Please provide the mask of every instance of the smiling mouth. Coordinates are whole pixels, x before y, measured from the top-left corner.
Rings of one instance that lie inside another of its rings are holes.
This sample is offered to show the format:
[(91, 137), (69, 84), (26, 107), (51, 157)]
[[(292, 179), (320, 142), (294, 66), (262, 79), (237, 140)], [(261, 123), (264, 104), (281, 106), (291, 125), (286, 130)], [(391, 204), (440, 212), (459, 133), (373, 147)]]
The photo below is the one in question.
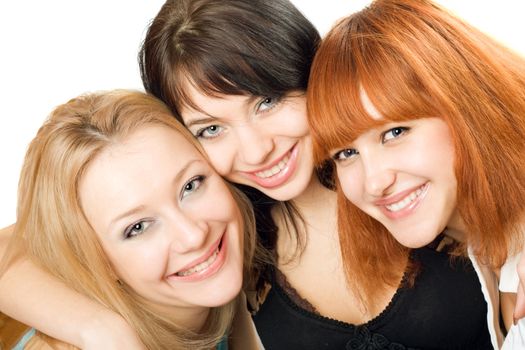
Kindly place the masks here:
[(389, 211), (394, 213), (402, 210), (408, 206), (424, 193), (427, 187), (427, 184), (424, 184), (424, 185), (420, 187), (406, 196), (401, 200), (397, 202), (387, 205), (385, 205), (385, 208)]
[(267, 170), (258, 172), (255, 173), (256, 176), (262, 179), (265, 179), (274, 176), (278, 174), (283, 170), (286, 169), (290, 156), (291, 150), (284, 158), (271, 168)]
[(176, 276), (181, 277), (187, 277), (201, 272), (205, 270), (209, 267), (216, 261), (219, 254), (221, 250), (223, 243), (223, 238), (221, 238), (221, 240), (218, 246), (206, 260), (192, 267), (179, 272), (175, 273)]

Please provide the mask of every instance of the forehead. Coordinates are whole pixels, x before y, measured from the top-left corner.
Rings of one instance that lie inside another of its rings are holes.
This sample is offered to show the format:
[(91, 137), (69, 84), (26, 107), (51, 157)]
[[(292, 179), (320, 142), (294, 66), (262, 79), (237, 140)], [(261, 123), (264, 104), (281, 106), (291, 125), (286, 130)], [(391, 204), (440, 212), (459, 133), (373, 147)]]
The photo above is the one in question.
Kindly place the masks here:
[[(94, 158), (85, 171), (79, 184), (79, 193), (81, 202), (88, 219), (97, 218), (101, 223), (126, 207), (142, 204), (155, 203), (158, 195), (166, 192), (174, 182), (175, 177), (191, 162), (195, 161), (206, 162), (198, 150), (181, 134), (165, 126), (145, 126), (110, 145)], [(90, 221), (95, 226), (99, 225)]]
[(126, 167), (129, 160), (130, 161), (142, 160), (143, 164), (154, 165), (163, 160), (172, 160), (168, 163), (175, 168), (180, 167), (189, 159), (195, 157), (200, 158), (200, 153), (193, 144), (178, 132), (166, 126), (160, 125), (145, 125), (116, 141), (103, 150), (94, 160), (93, 165), (101, 165), (104, 163), (112, 164), (113, 169), (116, 165)]
[(189, 83), (188, 82), (186, 90), (187, 97), (191, 100), (191, 105), (183, 105), (181, 109), (182, 118), (186, 124), (189, 120), (198, 117), (221, 117), (230, 116), (239, 113), (245, 113), (249, 112), (256, 97), (251, 95), (234, 95), (220, 94), (218, 93), (213, 95), (207, 94)]

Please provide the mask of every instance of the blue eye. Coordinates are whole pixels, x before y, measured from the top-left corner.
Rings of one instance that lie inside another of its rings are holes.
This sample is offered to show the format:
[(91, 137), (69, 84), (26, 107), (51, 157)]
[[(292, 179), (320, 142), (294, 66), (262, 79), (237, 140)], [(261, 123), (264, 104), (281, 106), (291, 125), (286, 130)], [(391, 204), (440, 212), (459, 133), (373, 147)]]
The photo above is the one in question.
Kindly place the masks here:
[(265, 97), (258, 103), (257, 108), (257, 112), (264, 112), (269, 110), (275, 107), (279, 102), (279, 98), (273, 97)]
[(335, 153), (332, 157), (336, 162), (341, 161), (347, 160), (353, 157), (358, 154), (360, 153), (355, 149), (347, 148), (349, 149), (344, 149)]
[(198, 138), (210, 139), (213, 138), (218, 137), (222, 132), (224, 128), (218, 125), (211, 125), (197, 131), (196, 136)]
[(133, 238), (145, 232), (152, 223), (152, 221), (149, 221), (141, 220), (127, 227), (124, 232), (124, 238), (126, 239)]
[(205, 179), (205, 177), (201, 175), (200, 175), (193, 178), (185, 184), (181, 192), (180, 198), (182, 199), (198, 190), (200, 188), (203, 183)]
[(386, 131), (382, 136), (382, 142), (384, 143), (395, 138), (397, 138), (405, 133), (410, 129), (406, 127), (396, 127)]

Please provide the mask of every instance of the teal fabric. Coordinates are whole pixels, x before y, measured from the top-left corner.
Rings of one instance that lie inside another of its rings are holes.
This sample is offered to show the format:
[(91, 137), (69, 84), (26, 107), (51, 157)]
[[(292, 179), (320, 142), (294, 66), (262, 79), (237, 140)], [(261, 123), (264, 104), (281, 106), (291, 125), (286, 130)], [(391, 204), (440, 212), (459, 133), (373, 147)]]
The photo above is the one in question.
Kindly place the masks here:
[[(30, 329), (22, 338), (11, 350), (23, 350), (28, 341), (33, 337), (35, 333), (35, 329)], [(217, 350), (228, 350), (228, 340), (226, 336), (225, 336), (217, 346)]]
[(225, 336), (217, 346), (217, 350), (228, 350), (228, 340), (226, 336)]
[(32, 329), (25, 333), (24, 335), (21, 339), (12, 349), (13, 350), (23, 350), (28, 341), (33, 337), (35, 333), (35, 329)]

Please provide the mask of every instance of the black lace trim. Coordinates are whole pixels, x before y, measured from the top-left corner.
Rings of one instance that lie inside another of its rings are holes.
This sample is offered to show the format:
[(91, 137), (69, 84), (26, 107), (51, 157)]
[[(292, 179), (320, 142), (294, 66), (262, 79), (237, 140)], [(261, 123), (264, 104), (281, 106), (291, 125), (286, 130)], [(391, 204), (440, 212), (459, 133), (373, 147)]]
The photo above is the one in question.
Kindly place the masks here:
[(416, 350), (415, 348), (407, 347), (399, 343), (391, 342), (384, 336), (380, 334), (371, 332), (366, 326), (360, 326), (355, 328), (355, 331), (353, 337), (346, 345), (346, 350)]

